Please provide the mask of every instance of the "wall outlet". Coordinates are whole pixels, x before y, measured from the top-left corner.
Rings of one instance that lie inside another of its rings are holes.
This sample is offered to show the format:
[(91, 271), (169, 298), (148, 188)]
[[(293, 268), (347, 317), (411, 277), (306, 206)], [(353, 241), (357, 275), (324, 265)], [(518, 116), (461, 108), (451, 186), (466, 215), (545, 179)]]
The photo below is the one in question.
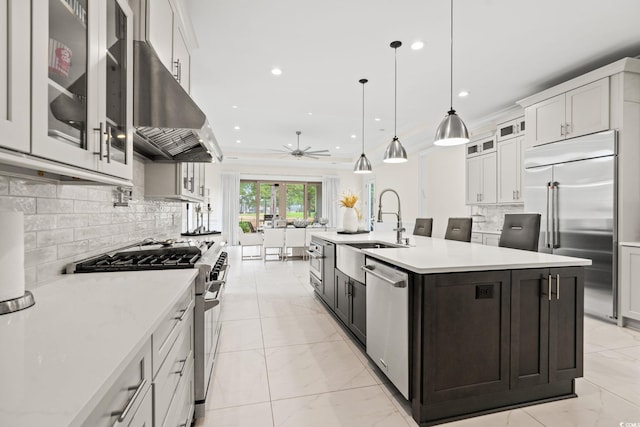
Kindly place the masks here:
[(494, 285), (490, 284), (488, 285), (484, 284), (486, 285), (476, 285), (476, 299), (492, 299), (494, 294)]

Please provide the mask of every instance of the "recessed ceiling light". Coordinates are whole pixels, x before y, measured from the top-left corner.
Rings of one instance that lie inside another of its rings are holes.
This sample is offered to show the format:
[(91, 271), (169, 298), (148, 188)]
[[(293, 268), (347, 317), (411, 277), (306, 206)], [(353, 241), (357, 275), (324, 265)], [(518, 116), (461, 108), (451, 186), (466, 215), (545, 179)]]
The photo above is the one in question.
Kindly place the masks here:
[(353, 139), (354, 139), (358, 136), (356, 134), (352, 134), (351, 137)]
[(232, 107), (233, 109), (237, 109), (239, 107), (237, 105), (233, 105)]
[(314, 114), (311, 112), (306, 113), (310, 116)]
[(234, 126), (235, 131), (236, 130), (240, 130), (240, 127), (238, 126)]
[(236, 140), (236, 143), (239, 143), (237, 144), (241, 143), (241, 140)]
[(464, 90), (463, 90), (458, 93), (459, 98), (460, 97), (465, 97), (469, 95), (469, 92)]
[(375, 118), (374, 120), (378, 122), (381, 121), (381, 118)]
[(271, 71), (272, 74), (275, 75), (280, 75), (282, 74), (282, 70), (278, 68), (273, 68)]
[(336, 146), (335, 148), (336, 150), (340, 150), (342, 148), (340, 146)]
[(289, 143), (286, 145), (291, 146), (292, 146), (292, 143)]
[(411, 48), (413, 50), (419, 50), (423, 48), (424, 47), (424, 43), (421, 41), (414, 41), (416, 42), (412, 43)]

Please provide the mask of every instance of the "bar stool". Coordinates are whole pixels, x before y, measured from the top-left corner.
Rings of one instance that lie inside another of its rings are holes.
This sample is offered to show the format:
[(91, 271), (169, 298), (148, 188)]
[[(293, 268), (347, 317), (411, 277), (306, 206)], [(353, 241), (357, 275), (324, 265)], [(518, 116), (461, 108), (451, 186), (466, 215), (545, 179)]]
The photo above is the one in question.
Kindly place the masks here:
[[(284, 247), (285, 243), (285, 228), (272, 228), (270, 229), (264, 229), (263, 247), (264, 261), (267, 262), (267, 255), (277, 255), (278, 260), (284, 259), (283, 252)], [(267, 249), (278, 249), (277, 253), (268, 254)]]
[(418, 235), (422, 236), (431, 237), (432, 236), (432, 232), (433, 218), (416, 218), (415, 224), (413, 232), (413, 235)]
[(449, 218), (444, 238), (450, 240), (454, 240), (466, 242), (470, 242), (471, 238), (472, 218), (466, 218)]
[(499, 246), (510, 248), (537, 252), (539, 240), (541, 216), (540, 214), (505, 214), (504, 223), (499, 242)]

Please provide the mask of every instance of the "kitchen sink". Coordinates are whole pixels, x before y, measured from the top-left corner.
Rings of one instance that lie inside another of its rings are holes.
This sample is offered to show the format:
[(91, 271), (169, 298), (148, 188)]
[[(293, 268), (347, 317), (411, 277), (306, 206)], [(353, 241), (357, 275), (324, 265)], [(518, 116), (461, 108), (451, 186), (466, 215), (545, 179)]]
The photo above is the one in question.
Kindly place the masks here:
[(350, 243), (346, 245), (359, 249), (370, 249), (391, 248), (405, 248), (408, 246), (403, 245), (387, 243), (373, 242), (366, 242), (362, 243)]

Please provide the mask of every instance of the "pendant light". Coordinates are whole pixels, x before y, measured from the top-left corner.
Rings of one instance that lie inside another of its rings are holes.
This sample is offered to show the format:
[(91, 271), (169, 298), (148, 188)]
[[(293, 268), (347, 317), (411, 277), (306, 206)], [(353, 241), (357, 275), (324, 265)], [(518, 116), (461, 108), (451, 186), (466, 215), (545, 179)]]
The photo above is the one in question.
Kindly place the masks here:
[(434, 144), (441, 146), (451, 146), (463, 144), (469, 142), (469, 138), (468, 131), (464, 123), (453, 108), (453, 22), (453, 0), (451, 0), (451, 20), (450, 57), (450, 109), (445, 117), (437, 128), (435, 138)]
[(359, 81), (362, 85), (362, 154), (356, 162), (354, 169), (354, 173), (360, 174), (364, 174), (371, 173), (372, 171), (371, 163), (370, 163), (365, 154), (364, 145), (364, 129), (365, 125), (364, 104), (364, 90), (365, 84), (369, 81), (366, 79), (360, 79)]
[(392, 141), (386, 149), (384, 155), (383, 161), (386, 163), (402, 163), (407, 161), (407, 153), (397, 137), (397, 48), (403, 44), (399, 41), (394, 41), (389, 45), (395, 50), (394, 71), (394, 136)]

